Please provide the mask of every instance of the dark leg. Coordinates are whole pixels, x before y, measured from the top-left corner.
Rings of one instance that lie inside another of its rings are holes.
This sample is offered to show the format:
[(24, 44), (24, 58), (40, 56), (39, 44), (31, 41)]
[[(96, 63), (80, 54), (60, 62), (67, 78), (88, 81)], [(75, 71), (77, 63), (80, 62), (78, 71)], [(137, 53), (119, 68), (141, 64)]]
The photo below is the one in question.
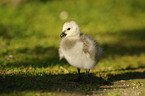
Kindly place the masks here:
[(80, 69), (78, 68), (77, 67), (78, 71), (78, 78), (73, 81), (78, 82), (81, 80), (80, 72)]
[(87, 84), (89, 81), (89, 73), (90, 69), (88, 69), (86, 70), (87, 76)]
[(79, 82), (81, 77), (80, 76), (80, 69), (78, 68), (77, 67), (78, 71), (78, 80)]

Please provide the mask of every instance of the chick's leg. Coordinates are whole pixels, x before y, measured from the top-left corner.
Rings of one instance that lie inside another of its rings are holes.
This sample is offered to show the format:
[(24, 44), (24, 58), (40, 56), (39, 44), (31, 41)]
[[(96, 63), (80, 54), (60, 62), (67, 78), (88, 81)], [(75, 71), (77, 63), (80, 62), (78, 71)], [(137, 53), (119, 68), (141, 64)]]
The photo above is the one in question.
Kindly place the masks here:
[(89, 82), (89, 73), (90, 69), (86, 69), (87, 77), (87, 82)]
[(79, 82), (81, 78), (80, 73), (80, 69), (78, 68), (77, 67), (78, 71), (78, 80)]

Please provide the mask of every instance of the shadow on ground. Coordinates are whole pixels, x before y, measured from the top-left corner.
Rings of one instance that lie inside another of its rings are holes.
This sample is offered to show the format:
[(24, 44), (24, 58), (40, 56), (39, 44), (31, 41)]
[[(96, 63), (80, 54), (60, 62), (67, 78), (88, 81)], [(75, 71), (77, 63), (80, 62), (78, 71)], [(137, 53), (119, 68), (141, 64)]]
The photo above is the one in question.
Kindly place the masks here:
[[(139, 79), (145, 79), (145, 71), (143, 72), (128, 72), (120, 74), (112, 75), (108, 75), (109, 78), (106, 81), (104, 78), (96, 76), (96, 75), (100, 73), (94, 73), (90, 74), (90, 79), (88, 84), (87, 84), (85, 79), (86, 75), (83, 73), (81, 73), (82, 79), (80, 82), (74, 82), (73, 80), (77, 78), (77, 74), (72, 73), (66, 74), (60, 74), (56, 75), (50, 74), (43, 74), (45, 73), (38, 75), (33, 75), (22, 73), (18, 74), (2, 75), (1, 73), (0, 80), (1, 84), (0, 87), (1, 93), (6, 93), (16, 91), (34, 91), (51, 92), (61, 92), (65, 91), (70, 92), (77, 92), (81, 93), (82, 92), (86, 92), (92, 90), (97, 90), (103, 85), (110, 85), (113, 83), (111, 82), (122, 80)], [(128, 69), (131, 70), (137, 70), (135, 69)], [(127, 69), (122, 69), (125, 70), (129, 70)]]
[[(90, 84), (86, 84), (85, 80), (82, 80), (82, 82), (74, 82), (73, 80), (77, 78), (77, 74), (73, 74), (69, 73), (70, 74), (60, 74), (56, 75), (48, 74), (41, 74), (41, 76), (32, 76), (25, 74), (21, 74), (15, 75), (17, 74), (11, 75), (7, 75), (5, 76), (1, 75), (0, 77), (0, 81), (1, 83), (0, 88), (2, 93), (8, 92), (19, 91), (32, 91), (37, 90), (35, 91), (57, 92), (62, 91), (67, 91), (71, 92), (72, 91), (76, 92), (79, 91), (79, 93), (82, 89), (82, 91), (88, 88), (88, 87), (98, 89), (98, 85), (96, 85), (105, 81), (101, 78), (96, 77), (92, 75), (91, 76), (91, 80), (90, 78), (91, 83)], [(81, 74), (84, 78), (85, 77), (83, 73)]]
[[(107, 76), (109, 77), (108, 80), (109, 81), (111, 82), (116, 81), (124, 80), (137, 79), (145, 79), (145, 71), (143, 72), (138, 72), (134, 71), (136, 72), (127, 72), (123, 74), (111, 75)], [(143, 66), (139, 68), (131, 68), (123, 69), (122, 71), (130, 70), (131, 71), (138, 69), (143, 70), (145, 70), (145, 66)], [(117, 69), (117, 71), (118, 71), (118, 70)]]

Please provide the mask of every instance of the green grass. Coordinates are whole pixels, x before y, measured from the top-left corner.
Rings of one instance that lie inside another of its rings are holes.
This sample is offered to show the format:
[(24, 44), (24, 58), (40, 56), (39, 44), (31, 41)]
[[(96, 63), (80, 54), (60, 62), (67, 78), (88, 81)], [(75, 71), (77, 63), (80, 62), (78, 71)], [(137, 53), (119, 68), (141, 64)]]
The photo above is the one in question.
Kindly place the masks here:
[[(35, 1), (31, 0), (25, 0), (21, 2), (17, 2), (17, 0), (8, 0), (4, 1), (0, 1), (0, 83), (0, 95), (3, 96), (34, 96), (38, 95), (47, 96), (52, 96), (61, 95), (66, 96), (70, 95), (74, 96), (87, 95), (97, 95), (102, 96), (106, 95), (113, 96), (129, 96), (127, 95), (136, 96), (141, 96), (145, 95), (145, 79), (145, 49), (144, 51), (145, 45), (145, 9), (145, 1), (141, 0), (136, 1), (134, 0), (125, 0), (121, 1), (113, 0), (109, 1), (107, 0), (103, 1), (99, 0), (38, 0)], [(80, 26), (82, 32), (89, 35), (98, 41), (104, 51), (104, 56), (101, 60), (90, 73), (90, 83), (88, 84), (85, 83), (85, 76), (86, 78), (85, 70), (81, 70), (81, 74), (83, 79), (81, 82), (76, 82), (72, 81), (77, 77), (77, 70), (73, 67), (68, 64), (65, 59), (59, 62), (58, 50), (62, 28), (63, 23), (68, 20), (75, 20)], [(62, 11), (66, 11), (68, 13), (68, 17), (66, 20), (62, 20), (59, 15)]]

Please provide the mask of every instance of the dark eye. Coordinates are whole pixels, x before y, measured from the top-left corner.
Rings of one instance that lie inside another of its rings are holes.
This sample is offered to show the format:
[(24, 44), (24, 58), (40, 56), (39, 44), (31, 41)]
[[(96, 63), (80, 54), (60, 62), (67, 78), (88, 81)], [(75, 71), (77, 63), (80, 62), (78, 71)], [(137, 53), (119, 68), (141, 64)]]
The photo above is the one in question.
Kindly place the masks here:
[(66, 29), (68, 30), (72, 29), (70, 28)]

